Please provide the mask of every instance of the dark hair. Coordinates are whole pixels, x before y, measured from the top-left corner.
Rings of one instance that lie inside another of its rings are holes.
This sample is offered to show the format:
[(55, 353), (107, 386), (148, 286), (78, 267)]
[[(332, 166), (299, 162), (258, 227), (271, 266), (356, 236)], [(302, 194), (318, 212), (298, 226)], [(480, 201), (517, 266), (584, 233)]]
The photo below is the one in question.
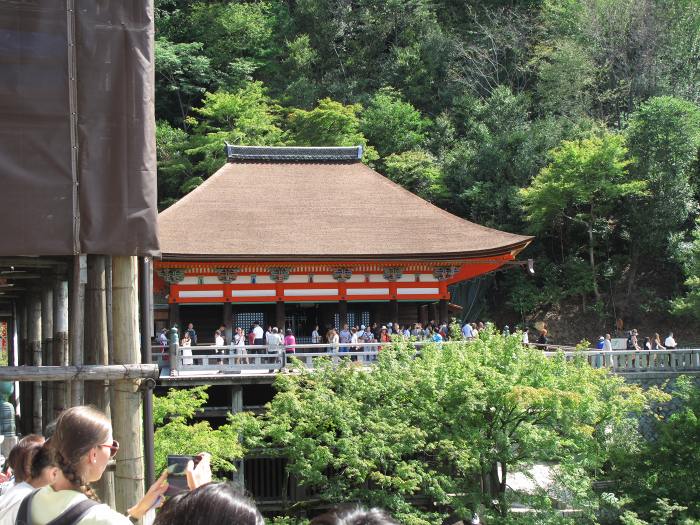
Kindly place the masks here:
[(33, 457), (42, 446), (44, 442), (44, 437), (36, 434), (29, 434), (23, 438), (13, 447), (8, 455), (7, 464), (13, 471), (16, 482), (23, 482), (31, 477), (31, 468)]
[(38, 448), (33, 456), (31, 464), (31, 478), (34, 479), (39, 478), (42, 474), (43, 470), (48, 467), (54, 466), (53, 455), (50, 446), (50, 442), (46, 442), (44, 445)]
[(155, 525), (264, 525), (264, 519), (252, 501), (231, 485), (224, 483), (208, 483), (188, 492), (181, 493), (168, 500), (154, 522)]
[(349, 508), (342, 508), (336, 509), (312, 519), (309, 525), (399, 525), (399, 522), (395, 521), (386, 511), (378, 508), (372, 508), (368, 510), (361, 507), (351, 507)]
[(56, 420), (56, 428), (50, 442), (54, 463), (69, 481), (91, 499), (99, 501), (96, 495), (83, 478), (79, 468), (81, 458), (87, 454), (90, 450), (104, 442), (108, 437), (111, 431), (111, 423), (104, 413), (93, 407), (87, 406), (77, 406), (64, 410)]

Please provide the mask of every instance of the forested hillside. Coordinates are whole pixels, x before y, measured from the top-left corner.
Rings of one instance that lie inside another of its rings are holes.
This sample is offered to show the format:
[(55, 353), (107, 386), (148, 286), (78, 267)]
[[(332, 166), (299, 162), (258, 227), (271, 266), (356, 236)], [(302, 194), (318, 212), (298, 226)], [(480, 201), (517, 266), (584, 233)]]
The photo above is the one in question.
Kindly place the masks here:
[(224, 161), (223, 142), (253, 145), (365, 145), (365, 162), (393, 180), (450, 212), (487, 226), (536, 235), (537, 240), (523, 256), (536, 258), (537, 275), (533, 280), (516, 271), (499, 274), (506, 305), (524, 318), (567, 300), (608, 320), (645, 312), (684, 313), (700, 317), (700, 223), (696, 222), (700, 192), (700, 0), (314, 0), (222, 1), (156, 0), (156, 99), (160, 205), (163, 209), (209, 177)]

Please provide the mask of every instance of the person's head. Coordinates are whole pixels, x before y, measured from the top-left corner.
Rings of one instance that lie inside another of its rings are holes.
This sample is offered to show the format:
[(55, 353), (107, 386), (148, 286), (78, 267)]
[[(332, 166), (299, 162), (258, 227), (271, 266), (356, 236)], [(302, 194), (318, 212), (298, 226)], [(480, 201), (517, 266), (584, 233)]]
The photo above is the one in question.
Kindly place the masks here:
[(56, 478), (58, 469), (54, 463), (52, 451), (48, 442), (43, 445), (36, 448), (36, 451), (32, 458), (29, 483), (35, 488), (43, 487), (54, 482)]
[(156, 518), (154, 525), (264, 525), (264, 520), (254, 503), (229, 484), (221, 483), (210, 483), (201, 486), (191, 491), (182, 493), (171, 498), (164, 506)]
[(241, 334), (243, 333), (243, 331), (242, 327), (237, 327), (236, 329), (236, 333)]
[(331, 511), (316, 517), (311, 520), (310, 525), (398, 525), (399, 523), (392, 518), (386, 511), (378, 508), (373, 508), (368, 510), (361, 507), (353, 507), (349, 508), (342, 508)]
[(188, 323), (188, 330), (192, 330), (193, 328), (193, 323)]
[(292, 330), (288, 328), (287, 330), (286, 328), (286, 332), (285, 332), (287, 336), (291, 336), (293, 334)]
[(217, 337), (221, 335), (221, 332), (218, 330), (215, 331), (215, 336), (217, 336)]
[(33, 458), (37, 451), (44, 443), (44, 437), (36, 434), (29, 434), (23, 438), (10, 450), (7, 460), (7, 466), (11, 468), (14, 474), (15, 480), (17, 483), (25, 481), (31, 478), (31, 467)]
[(654, 336), (654, 340), (657, 341), (660, 339), (660, 335), (657, 333), (655, 333)]
[(57, 419), (55, 432), (50, 441), (55, 463), (65, 478), (76, 487), (92, 498), (96, 497), (87, 484), (100, 479), (111, 457), (115, 455), (119, 447), (118, 443), (113, 440), (112, 427), (109, 419), (98, 409), (88, 406), (76, 406), (63, 411)]
[(548, 332), (546, 328), (543, 328), (541, 331), (541, 335), (543, 336), (547, 336)]
[(605, 334), (605, 340), (611, 340), (611, 334)]

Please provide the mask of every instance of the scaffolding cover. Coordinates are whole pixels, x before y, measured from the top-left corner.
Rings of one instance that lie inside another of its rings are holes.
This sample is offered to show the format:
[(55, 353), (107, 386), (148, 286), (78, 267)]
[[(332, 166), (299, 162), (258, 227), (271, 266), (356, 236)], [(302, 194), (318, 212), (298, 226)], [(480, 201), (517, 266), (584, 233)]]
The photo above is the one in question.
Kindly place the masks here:
[(154, 33), (152, 0), (122, 0), (116, 3), (104, 0), (0, 0), (0, 255), (68, 255), (79, 253), (122, 255), (158, 255), (154, 92)]

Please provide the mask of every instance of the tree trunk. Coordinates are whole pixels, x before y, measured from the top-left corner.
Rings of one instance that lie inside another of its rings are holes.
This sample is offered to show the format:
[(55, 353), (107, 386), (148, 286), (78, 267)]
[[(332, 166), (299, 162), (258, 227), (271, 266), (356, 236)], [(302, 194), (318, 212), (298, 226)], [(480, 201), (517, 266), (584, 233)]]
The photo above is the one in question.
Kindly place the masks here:
[(589, 257), (592, 274), (592, 281), (593, 289), (596, 301), (600, 301), (601, 297), (597, 282), (596, 267), (594, 251), (594, 239), (593, 232), (594, 218), (593, 211), (591, 208), (591, 217), (590, 222), (586, 225), (588, 226), (589, 248)]

